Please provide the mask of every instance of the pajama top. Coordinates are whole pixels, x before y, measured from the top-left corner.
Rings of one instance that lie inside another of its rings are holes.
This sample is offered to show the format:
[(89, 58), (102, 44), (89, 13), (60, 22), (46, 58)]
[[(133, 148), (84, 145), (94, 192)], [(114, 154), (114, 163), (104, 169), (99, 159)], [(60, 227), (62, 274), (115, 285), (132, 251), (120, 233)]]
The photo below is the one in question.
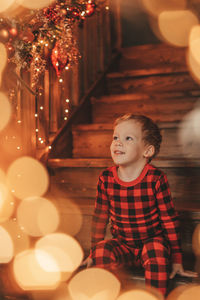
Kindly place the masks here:
[(178, 216), (175, 210), (171, 195), (167, 178), (163, 172), (152, 165), (146, 164), (142, 172), (137, 179), (130, 182), (125, 182), (119, 179), (117, 172), (117, 166), (111, 167), (102, 172), (99, 178), (97, 188), (97, 194), (92, 225), (92, 247), (97, 243), (104, 239), (107, 224), (110, 219), (112, 236), (117, 238), (131, 247), (141, 248), (144, 241), (156, 236), (163, 235), (168, 240), (171, 251), (172, 263), (182, 263), (182, 257), (180, 243), (180, 237)]

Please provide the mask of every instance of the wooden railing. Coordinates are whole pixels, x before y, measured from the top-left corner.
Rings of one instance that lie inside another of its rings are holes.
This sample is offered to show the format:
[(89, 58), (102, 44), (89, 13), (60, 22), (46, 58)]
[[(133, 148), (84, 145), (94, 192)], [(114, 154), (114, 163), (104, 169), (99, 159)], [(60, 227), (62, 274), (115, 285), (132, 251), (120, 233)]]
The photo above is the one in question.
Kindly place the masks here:
[(38, 156), (47, 147), (49, 147), (51, 140), (64, 123), (65, 123), (73, 111), (79, 104), (81, 100), (101, 73), (105, 70), (111, 59), (113, 50), (120, 48), (120, 23), (119, 0), (108, 0), (105, 6), (95, 12), (92, 16), (85, 19), (82, 28), (75, 24), (75, 34), (77, 39), (78, 47), (81, 57), (77, 64), (64, 71), (62, 75), (62, 83), (57, 77), (53, 66), (46, 70), (40, 82), (39, 88), (37, 95), (31, 90), (31, 77), (33, 76), (31, 72), (19, 72), (12, 76), (15, 78), (15, 85), (7, 83), (4, 88), (6, 92), (13, 93), (13, 110), (12, 131), (15, 132), (17, 128), (20, 137), (18, 144), (15, 145), (17, 150), (12, 156), (25, 155)]

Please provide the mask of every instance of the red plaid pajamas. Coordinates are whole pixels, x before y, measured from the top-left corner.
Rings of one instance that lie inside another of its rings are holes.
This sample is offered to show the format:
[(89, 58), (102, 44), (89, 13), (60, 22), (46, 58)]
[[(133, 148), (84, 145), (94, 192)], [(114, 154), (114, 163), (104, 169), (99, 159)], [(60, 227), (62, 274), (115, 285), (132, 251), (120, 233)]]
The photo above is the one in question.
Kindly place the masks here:
[[(120, 266), (132, 265), (136, 262), (140, 262), (144, 268), (146, 284), (156, 287), (164, 294), (166, 293), (170, 262), (177, 263), (182, 263), (182, 257), (180, 248), (179, 225), (177, 215), (173, 204), (167, 179), (164, 173), (148, 163), (138, 178), (131, 182), (124, 182), (119, 179), (117, 175), (117, 167), (111, 167), (104, 171), (99, 177), (92, 228), (92, 246), (90, 255), (93, 259), (95, 265), (99, 267), (114, 269)], [(104, 240), (106, 226), (110, 220), (111, 226), (111, 232), (114, 238), (109, 240)]]

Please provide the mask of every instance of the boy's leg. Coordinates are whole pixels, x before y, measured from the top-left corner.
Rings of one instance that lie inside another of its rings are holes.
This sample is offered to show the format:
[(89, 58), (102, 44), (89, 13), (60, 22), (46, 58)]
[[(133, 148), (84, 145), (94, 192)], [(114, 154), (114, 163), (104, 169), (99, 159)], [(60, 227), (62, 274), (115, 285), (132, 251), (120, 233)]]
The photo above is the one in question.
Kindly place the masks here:
[(153, 286), (157, 288), (165, 295), (167, 291), (167, 287), (169, 278), (169, 261), (170, 253), (169, 246), (165, 239), (162, 237), (155, 237), (145, 242), (142, 250), (141, 257), (142, 264), (145, 270), (145, 281), (147, 285), (149, 285)]
[(93, 249), (91, 257), (92, 257), (94, 265), (101, 268), (106, 268), (112, 270), (114, 270), (120, 266), (131, 265), (133, 264), (135, 259), (138, 254), (138, 249), (131, 249), (117, 240), (118, 239), (112, 239), (108, 240), (104, 240), (97, 243)]

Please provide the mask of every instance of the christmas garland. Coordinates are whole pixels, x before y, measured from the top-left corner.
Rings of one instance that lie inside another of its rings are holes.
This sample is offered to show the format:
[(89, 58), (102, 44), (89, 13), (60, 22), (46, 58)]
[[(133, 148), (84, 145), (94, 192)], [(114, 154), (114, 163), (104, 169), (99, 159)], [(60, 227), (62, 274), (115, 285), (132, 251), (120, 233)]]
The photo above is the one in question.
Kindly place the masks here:
[(49, 64), (52, 64), (56, 71), (58, 77), (60, 77), (64, 69), (69, 67), (77, 62), (80, 56), (77, 46), (77, 40), (74, 33), (74, 25), (78, 23), (79, 26), (83, 26), (84, 19), (93, 15), (97, 9), (105, 3), (105, 0), (98, 0), (98, 6), (95, 0), (81, 0), (77, 1), (61, 0), (57, 0), (51, 6), (35, 11), (22, 21), (5, 19), (6, 18), (0, 18), (0, 42), (2, 42), (6, 45), (9, 61), (15, 64), (18, 69), (32, 70), (32, 88), (35, 89), (40, 77), (49, 66)]

